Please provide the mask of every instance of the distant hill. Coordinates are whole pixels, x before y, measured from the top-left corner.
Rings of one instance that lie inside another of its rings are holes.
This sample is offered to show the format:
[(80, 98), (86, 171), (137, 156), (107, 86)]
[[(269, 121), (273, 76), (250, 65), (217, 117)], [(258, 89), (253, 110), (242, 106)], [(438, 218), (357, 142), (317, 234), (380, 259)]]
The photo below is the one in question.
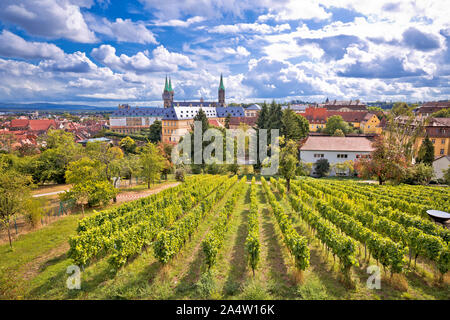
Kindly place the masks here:
[(0, 111), (10, 111), (14, 112), (21, 111), (26, 111), (30, 112), (37, 111), (57, 111), (61, 112), (68, 111), (104, 111), (106, 112), (115, 110), (118, 107), (103, 107), (83, 105), (60, 104), (50, 103), (31, 103), (27, 104), (15, 103), (0, 103)]

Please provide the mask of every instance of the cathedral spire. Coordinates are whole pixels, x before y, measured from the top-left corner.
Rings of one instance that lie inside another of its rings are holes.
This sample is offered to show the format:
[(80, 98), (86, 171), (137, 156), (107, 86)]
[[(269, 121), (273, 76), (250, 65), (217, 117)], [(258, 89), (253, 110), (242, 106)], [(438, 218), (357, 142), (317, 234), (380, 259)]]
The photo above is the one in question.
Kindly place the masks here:
[(170, 76), (169, 79), (169, 89), (168, 87), (169, 92), (173, 92), (174, 91), (172, 87), (171, 80)]
[(225, 90), (223, 82), (223, 78), (222, 73), (220, 77), (220, 82), (218, 92), (218, 105), (222, 107), (225, 107)]
[(167, 76), (166, 74), (165, 83), (164, 91), (169, 91), (168, 80)]
[(223, 77), (221, 73), (220, 81), (219, 90), (225, 90), (223, 83)]

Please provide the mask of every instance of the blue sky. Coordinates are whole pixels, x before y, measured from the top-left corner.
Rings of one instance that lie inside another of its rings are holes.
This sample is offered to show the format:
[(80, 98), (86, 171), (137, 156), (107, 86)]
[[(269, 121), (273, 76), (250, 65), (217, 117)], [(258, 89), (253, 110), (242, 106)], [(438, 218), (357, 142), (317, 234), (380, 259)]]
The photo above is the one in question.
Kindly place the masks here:
[(411, 101), (449, 99), (450, 88), (450, 0), (409, 1), (335, 0), (143, 0), (127, 1), (105, 0), (1, 0), (0, 8), (0, 102), (63, 102), (112, 106), (120, 103), (160, 106), (165, 74), (171, 76), (176, 100), (216, 100), (220, 73), (224, 74), (227, 102), (242, 102), (272, 100), (285, 101), (295, 99), (320, 102), (326, 99), (360, 99), (364, 101), (404, 100)]

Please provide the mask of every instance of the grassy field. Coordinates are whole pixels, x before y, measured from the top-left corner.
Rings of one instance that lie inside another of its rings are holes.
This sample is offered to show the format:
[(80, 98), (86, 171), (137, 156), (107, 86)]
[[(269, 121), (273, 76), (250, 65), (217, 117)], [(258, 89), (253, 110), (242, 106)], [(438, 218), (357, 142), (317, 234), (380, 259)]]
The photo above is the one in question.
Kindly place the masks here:
[[(304, 280), (301, 284), (294, 278), (294, 262), (284, 244), (280, 230), (260, 184), (256, 185), (259, 202), (259, 225), (261, 244), (261, 261), (254, 278), (248, 266), (244, 244), (247, 234), (250, 184), (248, 183), (237, 202), (223, 246), (220, 250), (216, 266), (208, 272), (205, 265), (201, 242), (216, 221), (217, 215), (212, 213), (204, 220), (179, 254), (166, 265), (162, 265), (154, 256), (150, 246), (117, 272), (111, 269), (106, 257), (93, 262), (81, 272), (81, 290), (70, 290), (66, 289), (67, 267), (73, 263), (67, 256), (69, 237), (75, 233), (79, 215), (69, 216), (39, 230), (22, 236), (15, 242), (13, 251), (6, 245), (0, 246), (0, 298), (5, 299), (378, 299), (450, 299), (449, 283), (438, 284), (428, 274), (415, 270), (408, 270), (404, 276), (402, 286), (383, 276), (381, 290), (367, 289), (366, 282), (369, 276), (366, 270), (368, 265), (376, 265), (376, 261), (360, 261), (359, 267), (354, 267), (351, 276), (356, 286), (349, 288), (344, 284), (337, 264), (326, 254), (318, 240), (313, 237), (305, 223), (298, 218), (282, 195), (277, 192), (275, 194), (281, 205), (292, 218), (298, 233), (308, 238), (311, 256), (310, 267), (304, 272)], [(227, 192), (224, 198), (214, 206), (215, 213), (224, 205), (231, 192)]]

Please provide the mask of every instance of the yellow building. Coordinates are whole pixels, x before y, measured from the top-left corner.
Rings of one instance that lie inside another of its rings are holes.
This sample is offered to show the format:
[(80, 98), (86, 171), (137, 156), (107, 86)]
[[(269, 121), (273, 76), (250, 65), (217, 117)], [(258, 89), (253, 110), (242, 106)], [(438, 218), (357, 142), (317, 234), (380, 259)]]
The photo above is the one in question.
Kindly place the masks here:
[(370, 133), (377, 134), (381, 134), (382, 130), (380, 126), (380, 120), (375, 114), (367, 113), (364, 118), (361, 122), (359, 128), (360, 126), (360, 128), (364, 134), (372, 134)]
[(194, 118), (201, 108), (209, 120), (215, 120), (224, 126), (227, 115), (230, 114), (231, 118), (245, 118), (245, 113), (243, 107), (206, 107), (184, 106), (176, 106), (178, 107), (166, 108), (166, 113), (162, 121), (162, 141), (166, 143), (171, 143), (175, 144), (179, 142), (180, 138), (191, 131), (191, 125), (193, 124)]

